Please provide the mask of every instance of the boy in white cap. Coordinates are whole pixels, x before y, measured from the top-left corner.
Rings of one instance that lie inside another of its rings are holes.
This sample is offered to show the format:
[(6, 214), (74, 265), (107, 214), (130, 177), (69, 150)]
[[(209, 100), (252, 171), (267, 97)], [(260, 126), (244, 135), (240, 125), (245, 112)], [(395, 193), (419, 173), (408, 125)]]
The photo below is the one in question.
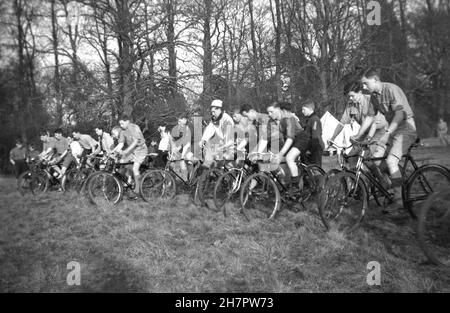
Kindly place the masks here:
[(220, 160), (234, 160), (234, 122), (230, 115), (223, 111), (223, 102), (220, 100), (213, 100), (211, 104), (211, 121), (205, 129), (201, 140), (199, 144), (201, 147), (205, 147), (204, 162), (204, 166), (210, 167), (215, 159)]

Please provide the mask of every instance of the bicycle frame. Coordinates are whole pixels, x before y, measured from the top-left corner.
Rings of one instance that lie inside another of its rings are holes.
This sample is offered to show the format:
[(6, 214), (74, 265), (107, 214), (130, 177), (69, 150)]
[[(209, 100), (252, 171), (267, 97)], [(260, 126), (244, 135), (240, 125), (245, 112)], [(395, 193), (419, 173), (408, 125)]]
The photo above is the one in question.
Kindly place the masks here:
[[(340, 147), (335, 144), (334, 145), (339, 148), (342, 149), (340, 166), (343, 171), (351, 172), (356, 175), (356, 180), (355, 185), (357, 185), (362, 176), (366, 179), (379, 191), (390, 201), (393, 201), (394, 196), (390, 193), (370, 171), (371, 170), (364, 170), (363, 165), (370, 162), (385, 161), (388, 157), (380, 157), (374, 158), (370, 157), (366, 157), (367, 152), (369, 152), (369, 148), (370, 144), (359, 144), (361, 151), (356, 155), (349, 156), (345, 154), (345, 150), (351, 147)], [(419, 168), (419, 167), (412, 156), (410, 151), (418, 144), (417, 142), (408, 149), (408, 153), (401, 158), (404, 159), (403, 165), (401, 168), (401, 172), (403, 180), (403, 185), (407, 180), (406, 173), (406, 169), (410, 163), (416, 172)], [(355, 171), (348, 169), (344, 164), (344, 160), (347, 162), (349, 158), (358, 158), (358, 159)], [(363, 184), (367, 191), (367, 185), (363, 178)], [(356, 193), (356, 188), (353, 192)], [(429, 186), (428, 182), (425, 183)]]
[(187, 161), (183, 159), (181, 160), (168, 160), (164, 170), (172, 174), (178, 178), (184, 185), (190, 188), (191, 188), (196, 184), (198, 180), (198, 176), (194, 174), (196, 174), (201, 165), (201, 162), (198, 162), (194, 165), (192, 165), (192, 169), (189, 174), (189, 171), (188, 173), (189, 177), (187, 181), (186, 181), (172, 168), (171, 164), (178, 162), (185, 161)]
[[(233, 189), (229, 192), (232, 193), (236, 193), (239, 191), (242, 184), (243, 179), (246, 175), (247, 177), (250, 176), (252, 173), (249, 169), (245, 168), (245, 165), (248, 160), (244, 160), (244, 164), (239, 168), (234, 168), (238, 171), (238, 175), (235, 178), (236, 184), (233, 184)], [(232, 169), (229, 170), (225, 168), (227, 172), (228, 171), (231, 171)]]
[[(269, 176), (269, 178), (273, 180), (276, 184), (279, 191), (280, 191), (280, 195), (282, 195), (288, 192), (288, 187), (284, 184), (282, 182), (278, 175), (273, 173), (274, 172), (265, 172), (265, 174)], [(297, 163), (297, 165), (299, 168), (299, 172), (301, 172), (301, 174), (299, 176), (303, 177), (304, 175), (307, 171), (307, 165), (302, 163)], [(283, 164), (287, 164), (284, 162), (283, 162), (279, 165)], [(282, 200), (284, 201), (283, 198), (282, 196)]]

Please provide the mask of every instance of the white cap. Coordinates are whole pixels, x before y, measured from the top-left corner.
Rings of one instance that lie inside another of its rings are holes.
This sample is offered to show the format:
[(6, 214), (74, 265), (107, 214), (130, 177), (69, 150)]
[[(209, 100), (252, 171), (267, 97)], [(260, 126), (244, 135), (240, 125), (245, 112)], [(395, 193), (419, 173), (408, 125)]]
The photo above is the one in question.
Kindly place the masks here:
[(211, 104), (211, 107), (217, 107), (222, 108), (222, 104), (223, 104), (222, 100), (213, 100)]

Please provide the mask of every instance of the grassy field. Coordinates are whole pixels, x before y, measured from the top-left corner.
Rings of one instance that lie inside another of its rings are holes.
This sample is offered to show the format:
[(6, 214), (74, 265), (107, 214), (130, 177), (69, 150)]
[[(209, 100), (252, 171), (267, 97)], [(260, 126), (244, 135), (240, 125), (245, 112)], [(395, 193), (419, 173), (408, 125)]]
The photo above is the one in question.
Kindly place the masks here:
[[(314, 204), (310, 204), (306, 211), (294, 212), (284, 209), (275, 221), (259, 221), (248, 223), (231, 207), (227, 218), (206, 208), (194, 206), (186, 195), (179, 195), (171, 201), (147, 204), (141, 201), (124, 201), (116, 207), (93, 207), (79, 195), (54, 192), (35, 198), (31, 196), (22, 197), (16, 190), (14, 178), (0, 177), (0, 292), (450, 292), (450, 277), (449, 272), (428, 264), (417, 244), (413, 223), (406, 214), (392, 217), (381, 214), (381, 209), (374, 204), (368, 218), (361, 228), (349, 237), (337, 232), (325, 232)], [(81, 263), (81, 286), (68, 286), (65, 279), (69, 271), (66, 267), (71, 260)], [(366, 282), (369, 261), (378, 261), (381, 265), (381, 286), (370, 287)], [(448, 150), (439, 150), (439, 155), (448, 158)]]

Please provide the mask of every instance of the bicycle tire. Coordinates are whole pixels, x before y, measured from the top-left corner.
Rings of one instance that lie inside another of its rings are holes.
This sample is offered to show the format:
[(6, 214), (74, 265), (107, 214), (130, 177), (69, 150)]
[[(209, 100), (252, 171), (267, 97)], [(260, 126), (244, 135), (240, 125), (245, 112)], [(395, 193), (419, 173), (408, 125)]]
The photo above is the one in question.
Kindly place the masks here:
[(90, 168), (89, 173), (82, 185), (79, 193), (83, 195), (87, 195), (88, 189), (87, 191), (87, 186), (91, 177), (96, 173), (99, 171), (92, 169), (91, 170)]
[(325, 177), (326, 173), (320, 166), (316, 165), (309, 165), (306, 167), (306, 171), (307, 175), (306, 178), (309, 182), (311, 191), (314, 195), (320, 192), (323, 187), (323, 185), (325, 181)]
[(66, 192), (70, 192), (74, 191), (75, 192), (80, 193), (87, 179), (92, 172), (88, 169), (71, 169), (67, 171), (62, 180), (61, 183), (62, 190)]
[[(240, 195), (241, 212), (249, 223), (253, 219), (265, 217), (267, 219), (274, 219), (279, 211), (281, 206), (281, 196), (277, 185), (266, 173), (256, 173), (249, 176), (244, 182), (241, 188)], [(259, 207), (255, 206), (256, 199), (257, 200), (262, 202)], [(275, 201), (271, 204), (269, 200)], [(270, 204), (266, 207), (262, 205)]]
[(43, 171), (40, 170), (36, 172), (32, 171), (26, 171), (21, 174), (18, 178), (17, 182), (19, 191), (23, 196), (29, 193), (33, 194), (35, 196), (45, 193), (48, 190), (50, 182), (47, 176), (47, 174)]
[(450, 184), (450, 173), (447, 168), (437, 165), (431, 164), (429, 165), (424, 165), (412, 173), (407, 181), (403, 186), (402, 191), (402, 195), (403, 205), (413, 219), (417, 219), (420, 209), (420, 203), (426, 200), (431, 193), (446, 189)]
[(217, 209), (222, 211), (225, 217), (227, 216), (225, 204), (230, 201), (234, 197), (238, 197), (238, 190), (236, 190), (237, 186), (237, 180), (241, 171), (237, 169), (234, 169), (222, 174), (218, 179), (215, 185), (213, 195), (214, 199), (214, 203)]
[(420, 212), (418, 224), (418, 239), (419, 245), (429, 261), (436, 265), (444, 267), (450, 267), (450, 208), (449, 204), (450, 198), (450, 189), (431, 194), (423, 204)]
[(124, 191), (122, 183), (112, 174), (108, 172), (99, 171), (91, 175), (88, 180), (87, 189), (88, 196), (91, 203), (98, 206), (111, 204), (116, 205), (122, 200)]
[(368, 206), (368, 200), (367, 189), (363, 180), (359, 178), (357, 186), (355, 183), (357, 179), (356, 175), (350, 172), (341, 172), (329, 178), (324, 186), (319, 198), (319, 214), (324, 225), (327, 230), (334, 228), (346, 233), (351, 233), (359, 226), (363, 219)]
[(145, 172), (142, 176), (139, 188), (140, 194), (144, 201), (148, 202), (152, 202), (156, 199), (173, 199), (177, 192), (177, 188), (175, 180), (173, 176), (169, 172), (162, 169), (153, 169)]
[(194, 203), (198, 205), (206, 206), (207, 208), (217, 212), (219, 210), (213, 202), (210, 206), (208, 200), (213, 200), (214, 196), (214, 190), (216, 183), (218, 179), (223, 173), (223, 171), (216, 168), (211, 168), (204, 171), (197, 182), (197, 185), (195, 189), (194, 199)]

